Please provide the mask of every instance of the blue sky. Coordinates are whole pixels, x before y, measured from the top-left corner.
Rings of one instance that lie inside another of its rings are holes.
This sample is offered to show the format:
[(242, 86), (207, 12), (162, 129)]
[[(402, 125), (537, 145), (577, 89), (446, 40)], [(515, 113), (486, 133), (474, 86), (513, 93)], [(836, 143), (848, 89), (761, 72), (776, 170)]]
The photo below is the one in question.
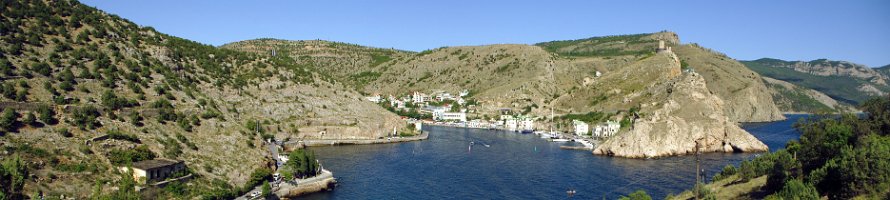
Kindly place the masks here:
[(882, 0), (847, 1), (775, 1), (771, 0), (737, 1), (547, 1), (501, 0), (408, 1), (396, 0), (367, 1), (355, 0), (333, 1), (285, 1), (281, 0), (259, 1), (188, 0), (112, 1), (83, 0), (84, 3), (131, 20), (141, 25), (153, 27), (162, 32), (212, 45), (257, 38), (274, 38), (294, 40), (319, 39), (353, 43), (370, 46), (418, 51), (444, 46), (477, 45), (511, 43), (530, 44), (555, 40), (577, 39), (596, 36), (655, 32), (665, 30), (677, 32), (683, 43), (693, 42), (724, 53), (736, 59), (746, 60), (769, 57), (791, 60), (810, 60), (822, 58), (851, 61), (874, 67), (890, 64), (890, 1)]

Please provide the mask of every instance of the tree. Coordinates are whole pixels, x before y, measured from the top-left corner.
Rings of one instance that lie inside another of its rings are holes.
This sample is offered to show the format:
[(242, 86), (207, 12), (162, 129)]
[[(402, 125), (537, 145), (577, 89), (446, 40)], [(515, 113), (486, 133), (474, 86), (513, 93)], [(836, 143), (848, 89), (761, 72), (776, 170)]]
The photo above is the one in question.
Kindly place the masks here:
[(767, 177), (766, 189), (772, 191), (777, 191), (783, 187), (783, 184), (789, 180), (794, 179), (800, 176), (801, 172), (801, 166), (800, 162), (793, 158), (786, 150), (780, 150), (774, 153), (776, 159), (770, 172)]
[(777, 198), (792, 200), (790, 199), (807, 200), (817, 200), (821, 198), (815, 187), (800, 180), (795, 179), (791, 179), (786, 182), (781, 190), (766, 199), (774, 198), (779, 197)]
[(0, 116), (0, 130), (1, 128), (3, 132), (11, 132), (15, 131), (15, 124), (18, 117), (18, 114), (11, 108), (5, 108), (3, 112)]
[(26, 114), (22, 122), (27, 125), (34, 125), (36, 122), (36, 116), (32, 113), (34, 112), (28, 112), (28, 114)]
[(267, 197), (271, 195), (271, 187), (268, 181), (264, 181), (261, 188), (262, 194), (263, 197)]
[(52, 71), (51, 67), (47, 63), (43, 62), (39, 62), (32, 64), (32, 71), (34, 71), (44, 76), (50, 76)]
[(632, 193), (627, 196), (622, 196), (618, 199), (623, 200), (650, 200), (652, 199), (650, 195), (649, 195), (643, 190), (638, 190)]
[(22, 193), (24, 184), (29, 174), (27, 166), (18, 154), (9, 159), (4, 160), (0, 169), (0, 199), (23, 199), (23, 195)]
[(57, 119), (55, 117), (56, 114), (54, 110), (49, 106), (42, 104), (38, 106), (37, 111), (39, 116), (39, 120), (46, 124), (51, 125), (53, 125), (57, 123)]
[(75, 108), (73, 113), (72, 122), (74, 125), (78, 126), (81, 130), (92, 129), (96, 128), (100, 125), (97, 120), (100, 115), (98, 109), (91, 105), (87, 105), (79, 108)]

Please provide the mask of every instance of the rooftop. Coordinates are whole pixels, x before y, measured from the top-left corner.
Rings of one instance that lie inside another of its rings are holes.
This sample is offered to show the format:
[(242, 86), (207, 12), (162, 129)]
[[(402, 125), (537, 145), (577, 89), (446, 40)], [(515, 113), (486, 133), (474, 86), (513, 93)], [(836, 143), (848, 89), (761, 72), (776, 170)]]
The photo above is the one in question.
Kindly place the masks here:
[(140, 169), (145, 170), (158, 168), (176, 164), (182, 162), (182, 161), (173, 160), (167, 159), (155, 159), (151, 160), (147, 160), (136, 162), (132, 164), (132, 167), (136, 169)]

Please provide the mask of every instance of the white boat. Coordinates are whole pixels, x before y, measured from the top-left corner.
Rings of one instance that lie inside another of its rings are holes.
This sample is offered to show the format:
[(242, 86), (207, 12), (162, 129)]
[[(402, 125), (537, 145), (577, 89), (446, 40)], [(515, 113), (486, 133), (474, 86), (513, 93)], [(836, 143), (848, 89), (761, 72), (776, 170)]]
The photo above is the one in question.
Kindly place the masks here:
[(570, 141), (569, 139), (557, 138), (558, 139), (553, 139), (550, 141), (555, 142), (566, 142)]

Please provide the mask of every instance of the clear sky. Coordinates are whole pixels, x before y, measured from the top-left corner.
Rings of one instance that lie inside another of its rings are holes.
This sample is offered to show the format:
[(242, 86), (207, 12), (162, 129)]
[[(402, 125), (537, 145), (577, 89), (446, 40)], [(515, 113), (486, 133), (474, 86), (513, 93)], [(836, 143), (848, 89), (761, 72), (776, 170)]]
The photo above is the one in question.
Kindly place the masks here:
[(723, 52), (736, 59), (747, 60), (768, 57), (790, 60), (810, 60), (822, 58), (851, 61), (874, 67), (890, 64), (890, 0), (842, 1), (803, 0), (786, 1), (764, 0), (746, 1), (537, 1), (515, 0), (451, 0), (447, 1), (399, 0), (284, 1), (162, 0), (138, 1), (84, 0), (84, 3), (128, 19), (144, 26), (151, 26), (162, 32), (207, 44), (218, 45), (243, 40), (259, 38), (273, 38), (295, 40), (322, 39), (370, 46), (417, 51), (445, 46), (476, 45), (510, 43), (530, 44), (555, 40), (578, 39), (596, 36), (655, 32), (665, 30), (677, 32), (683, 43), (694, 43)]

